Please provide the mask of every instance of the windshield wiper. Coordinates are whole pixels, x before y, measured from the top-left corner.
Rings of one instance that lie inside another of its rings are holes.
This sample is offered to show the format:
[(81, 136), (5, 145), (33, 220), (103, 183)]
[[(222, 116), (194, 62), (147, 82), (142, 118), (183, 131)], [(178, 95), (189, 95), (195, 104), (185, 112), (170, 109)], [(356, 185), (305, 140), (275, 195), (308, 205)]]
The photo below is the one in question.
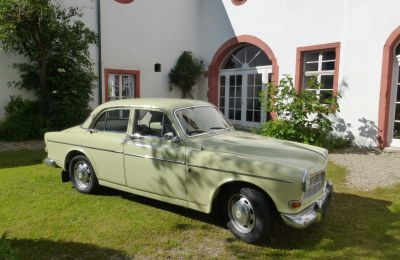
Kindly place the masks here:
[(212, 127), (208, 129), (212, 130), (215, 130), (228, 129), (225, 127)]
[(194, 130), (190, 131), (186, 131), (187, 134), (190, 135), (195, 134), (204, 133), (207, 131), (201, 130)]

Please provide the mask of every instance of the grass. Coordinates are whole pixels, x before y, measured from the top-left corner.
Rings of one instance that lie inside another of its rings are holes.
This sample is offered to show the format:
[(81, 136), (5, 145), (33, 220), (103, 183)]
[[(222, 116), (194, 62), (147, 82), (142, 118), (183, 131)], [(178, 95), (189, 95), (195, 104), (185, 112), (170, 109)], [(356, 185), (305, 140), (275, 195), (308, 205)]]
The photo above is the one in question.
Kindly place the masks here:
[[(70, 183), (61, 183), (58, 169), (49, 168), (40, 163), (44, 156), (44, 151), (0, 152), (0, 235), (6, 232), (8, 237), (0, 239), (0, 258), (36, 259), (64, 258), (101, 259), (133, 257), (144, 258), (168, 257), (175, 258), (278, 258), (335, 258), (398, 259), (400, 255), (400, 186), (367, 192), (351, 189), (345, 185), (346, 170), (334, 164), (329, 163), (329, 178), (333, 180), (335, 187), (335, 192), (329, 214), (320, 224), (316, 224), (304, 230), (295, 230), (278, 223), (273, 225), (271, 238), (265, 246), (254, 246), (239, 241), (228, 231), (219, 225), (208, 215), (110, 189), (105, 189), (98, 195), (81, 195), (73, 189)], [(2, 246), (12, 252), (7, 256), (2, 250)]]

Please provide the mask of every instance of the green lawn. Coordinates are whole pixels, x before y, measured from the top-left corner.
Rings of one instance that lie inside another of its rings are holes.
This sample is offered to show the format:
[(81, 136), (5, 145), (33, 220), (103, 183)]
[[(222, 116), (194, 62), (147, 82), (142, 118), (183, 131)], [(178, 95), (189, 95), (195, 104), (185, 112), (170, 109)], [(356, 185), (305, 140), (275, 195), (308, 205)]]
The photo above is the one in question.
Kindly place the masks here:
[(58, 169), (52, 169), (42, 165), (41, 161), (45, 155), (43, 151), (0, 152), (0, 235), (7, 231), (7, 241), (0, 241), (0, 260), (2, 256), (1, 249), (10, 245), (18, 258), (35, 258), (39, 259), (60, 258), (77, 258), (118, 259), (126, 257), (152, 258), (161, 257), (184, 258), (298, 258), (384, 258), (391, 259), (400, 258), (400, 186), (366, 192), (353, 190), (344, 185), (346, 170), (331, 163), (329, 163), (329, 178), (333, 180), (335, 185), (335, 192), (329, 214), (321, 224), (316, 224), (305, 230), (295, 230), (278, 223), (273, 225), (272, 236), (266, 246), (255, 246), (246, 244), (238, 240), (228, 231), (219, 225), (208, 215), (109, 189), (103, 189), (102, 193), (97, 195), (81, 195), (73, 189), (70, 183), (61, 183)]

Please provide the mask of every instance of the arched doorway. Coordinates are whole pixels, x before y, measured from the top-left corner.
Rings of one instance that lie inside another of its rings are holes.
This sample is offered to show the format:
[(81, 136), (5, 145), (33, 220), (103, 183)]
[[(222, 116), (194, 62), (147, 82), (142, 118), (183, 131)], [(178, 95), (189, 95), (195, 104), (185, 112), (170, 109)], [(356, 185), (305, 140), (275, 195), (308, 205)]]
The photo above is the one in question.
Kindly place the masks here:
[(395, 147), (400, 147), (400, 44), (398, 44), (396, 48), (394, 53), (393, 64), (393, 75), (390, 99), (390, 105), (388, 135), (388, 146)]
[(215, 55), (208, 71), (209, 89), (208, 97), (210, 102), (219, 107), (221, 112), (225, 114), (226, 118), (235, 124), (247, 127), (255, 127), (266, 121), (268, 118), (267, 112), (263, 111), (259, 102), (258, 97), (259, 91), (264, 88), (267, 82), (278, 82), (278, 66), (275, 56), (269, 46), (256, 37), (246, 35), (233, 38), (222, 45)]
[(383, 148), (387, 146), (400, 147), (400, 74), (399, 70), (400, 62), (400, 26), (392, 32), (384, 46), (382, 66), (381, 87), (380, 92), (379, 115), (379, 139), (380, 147)]
[(267, 113), (262, 108), (259, 98), (260, 92), (265, 89), (265, 85), (272, 80), (272, 62), (264, 52), (256, 46), (251, 44), (243, 44), (237, 48), (227, 56), (220, 69), (219, 73), (220, 77), (219, 82), (219, 99), (218, 106), (223, 114), (234, 124), (249, 127), (256, 127), (267, 120)]

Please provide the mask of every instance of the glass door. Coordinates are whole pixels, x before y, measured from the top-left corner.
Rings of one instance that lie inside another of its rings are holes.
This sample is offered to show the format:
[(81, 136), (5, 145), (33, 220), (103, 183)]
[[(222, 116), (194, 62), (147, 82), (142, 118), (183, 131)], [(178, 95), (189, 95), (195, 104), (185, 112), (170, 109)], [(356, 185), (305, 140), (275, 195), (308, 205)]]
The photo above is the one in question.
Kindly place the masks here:
[(391, 134), (389, 131), (389, 136), (393, 138), (392, 139), (390, 143), (390, 146), (395, 147), (400, 147), (400, 68), (399, 70), (400, 64), (400, 55), (398, 55), (395, 59), (394, 69), (393, 70), (394, 74), (392, 90), (391, 95), (391, 109), (390, 113), (391, 121)]
[(232, 70), (220, 71), (219, 100), (219, 107), (221, 111), (233, 124), (246, 127), (257, 127), (267, 120), (267, 114), (263, 109), (259, 97), (260, 92), (265, 89), (265, 86), (271, 76), (271, 68), (262, 68), (264, 69)]

